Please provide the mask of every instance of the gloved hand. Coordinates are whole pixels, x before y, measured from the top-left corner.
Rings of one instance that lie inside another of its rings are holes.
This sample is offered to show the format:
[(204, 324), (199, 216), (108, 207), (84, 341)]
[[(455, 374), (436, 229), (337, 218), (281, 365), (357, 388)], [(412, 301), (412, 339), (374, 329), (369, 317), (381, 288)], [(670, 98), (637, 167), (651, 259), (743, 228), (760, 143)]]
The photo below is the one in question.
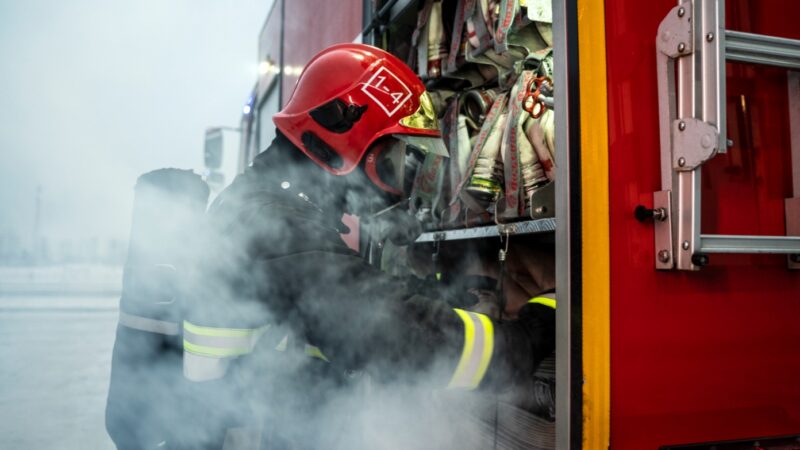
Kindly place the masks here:
[(422, 234), (423, 230), (422, 225), (416, 217), (403, 208), (394, 208), (382, 214), (371, 217), (364, 218), (364, 227), (372, 238), (377, 242), (383, 242), (388, 239), (393, 243), (399, 246), (405, 246), (411, 244)]
[(555, 310), (540, 304), (526, 304), (520, 311), (517, 320), (498, 322), (494, 323), (495, 331), (495, 350), (491, 363), (481, 387), (495, 391), (501, 391), (515, 385), (520, 380), (529, 380), (540, 362), (555, 351)]
[(471, 288), (466, 292), (474, 297), (478, 300), (469, 308), (471, 311), (487, 315), (494, 320), (498, 320), (500, 317), (500, 303), (498, 300), (496, 291), (494, 290)]
[(495, 290), (497, 283), (496, 279), (474, 275), (460, 275), (454, 277), (446, 273), (439, 279), (432, 275), (425, 278), (411, 277), (407, 283), (407, 289), (420, 295), (443, 300), (452, 307), (485, 314), (493, 319), (499, 319), (499, 304)]

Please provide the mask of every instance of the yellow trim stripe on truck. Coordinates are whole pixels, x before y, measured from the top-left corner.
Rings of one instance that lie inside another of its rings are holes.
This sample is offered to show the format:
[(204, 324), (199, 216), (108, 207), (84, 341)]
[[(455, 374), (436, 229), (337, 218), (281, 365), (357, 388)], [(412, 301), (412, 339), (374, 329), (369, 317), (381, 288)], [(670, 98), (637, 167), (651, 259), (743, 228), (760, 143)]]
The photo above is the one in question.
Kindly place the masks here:
[(583, 450), (608, 449), (610, 432), (610, 352), (609, 213), (608, 128), (604, 0), (578, 0), (578, 23), (581, 149), (581, 160), (583, 300), (582, 325), (583, 329), (582, 350), (583, 377)]

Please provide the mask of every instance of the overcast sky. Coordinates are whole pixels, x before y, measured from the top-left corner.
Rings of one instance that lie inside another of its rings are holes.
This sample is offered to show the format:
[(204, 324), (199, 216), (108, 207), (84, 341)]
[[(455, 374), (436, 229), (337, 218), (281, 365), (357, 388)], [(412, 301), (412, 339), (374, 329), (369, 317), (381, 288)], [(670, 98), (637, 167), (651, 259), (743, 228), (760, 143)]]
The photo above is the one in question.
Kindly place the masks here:
[(242, 107), (256, 79), (258, 34), (272, 0), (0, 0), (0, 203), (0, 234), (14, 231), (23, 238), (30, 233), (33, 223), (36, 186), (42, 186), (42, 226), (44, 235), (57, 239), (69, 236), (128, 237), (133, 185), (138, 174), (161, 167), (201, 169), (204, 128), (219, 125), (238, 126)]

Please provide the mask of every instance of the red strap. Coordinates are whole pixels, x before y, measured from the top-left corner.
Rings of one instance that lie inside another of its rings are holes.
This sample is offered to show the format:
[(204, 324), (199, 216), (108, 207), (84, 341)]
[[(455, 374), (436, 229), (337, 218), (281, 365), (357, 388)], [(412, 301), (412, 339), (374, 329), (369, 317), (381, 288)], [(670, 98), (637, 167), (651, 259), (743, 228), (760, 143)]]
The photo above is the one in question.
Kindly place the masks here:
[(512, 89), (509, 101), (509, 114), (503, 139), (504, 172), (505, 184), (505, 196), (506, 208), (517, 213), (516, 217), (524, 214), (524, 202), (519, 201), (522, 179), (522, 171), (517, 141), (519, 132), (518, 125), (523, 110), (522, 105), (526, 95), (525, 88), (533, 77), (533, 73), (529, 71), (523, 71)]

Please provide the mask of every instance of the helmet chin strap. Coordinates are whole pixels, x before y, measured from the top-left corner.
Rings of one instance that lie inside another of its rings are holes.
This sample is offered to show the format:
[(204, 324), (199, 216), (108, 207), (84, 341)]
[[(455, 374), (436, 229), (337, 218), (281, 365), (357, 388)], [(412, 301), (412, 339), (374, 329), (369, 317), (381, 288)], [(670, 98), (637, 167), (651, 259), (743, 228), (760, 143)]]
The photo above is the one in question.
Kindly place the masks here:
[(370, 149), (365, 158), (364, 169), (368, 179), (377, 187), (389, 194), (402, 197), (403, 193), (402, 191), (385, 183), (378, 174), (377, 163), (379, 155), (383, 152), (389, 150), (390, 143), (385, 142), (374, 146), (372, 149)]
[(350, 213), (359, 216), (365, 231), (375, 242), (382, 243), (388, 240), (398, 245), (407, 245), (413, 242), (422, 232), (422, 225), (416, 218), (408, 212), (409, 198), (390, 194), (376, 186), (366, 175), (365, 171), (359, 171), (350, 174), (349, 182), (351, 186), (348, 195), (348, 204), (352, 206), (346, 210)]
[(377, 218), (388, 213), (393, 210), (397, 208), (405, 207), (409, 204), (409, 199), (407, 198), (399, 201), (371, 215), (372, 218)]

